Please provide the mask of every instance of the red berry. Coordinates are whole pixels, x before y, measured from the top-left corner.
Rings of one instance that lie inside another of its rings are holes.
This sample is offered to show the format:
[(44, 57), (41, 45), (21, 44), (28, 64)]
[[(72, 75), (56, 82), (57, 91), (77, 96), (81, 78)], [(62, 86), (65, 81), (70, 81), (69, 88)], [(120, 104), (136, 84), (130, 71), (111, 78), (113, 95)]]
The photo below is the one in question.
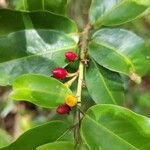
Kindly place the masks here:
[(70, 114), (69, 113), (71, 109), (68, 105), (64, 104), (60, 105), (59, 105), (56, 110), (57, 113), (62, 115), (66, 114)]
[(67, 73), (66, 69), (62, 68), (55, 68), (52, 72), (53, 76), (56, 78), (62, 79), (66, 77), (68, 73)]
[(71, 51), (69, 51), (65, 53), (65, 56), (68, 61), (75, 61), (78, 57), (79, 56), (75, 53)]

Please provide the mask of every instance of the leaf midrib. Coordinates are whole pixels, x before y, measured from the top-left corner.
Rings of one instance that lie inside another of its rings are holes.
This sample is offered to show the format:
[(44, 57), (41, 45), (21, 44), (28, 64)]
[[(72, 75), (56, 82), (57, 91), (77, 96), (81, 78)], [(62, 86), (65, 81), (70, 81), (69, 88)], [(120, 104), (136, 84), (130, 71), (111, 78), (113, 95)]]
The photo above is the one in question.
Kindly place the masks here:
[(88, 115), (86, 114), (87, 119), (88, 118), (98, 126), (98, 127), (102, 128), (107, 132), (111, 134), (117, 138), (122, 141), (126, 144), (127, 144), (136, 150), (141, 150), (135, 147), (135, 146), (131, 144), (127, 141), (126, 141), (122, 138), (118, 136), (118, 135), (114, 133), (110, 130), (102, 125), (103, 124), (98, 123)]
[(45, 10), (45, 2), (46, 1), (42, 0), (42, 9)]
[(102, 46), (113, 51), (123, 58), (123, 59), (126, 65), (127, 64), (128, 65), (129, 63), (132, 68), (132, 71), (135, 72), (135, 67), (131, 60), (126, 56), (119, 52), (119, 50), (107, 45), (108, 44), (106, 44), (102, 42), (97, 43), (96, 41), (93, 42), (91, 42), (96, 44)]
[[(30, 91), (28, 92), (32, 91), (31, 92), (44, 93), (48, 95), (53, 95), (60, 96), (61, 97), (62, 96), (63, 97), (64, 96), (66, 95), (61, 96), (63, 95), (61, 94), (63, 93), (57, 92), (58, 93), (54, 92), (50, 92), (44, 91), (40, 89), (41, 90), (36, 89), (32, 90), (33, 89), (23, 88), (19, 88), (21, 89), (16, 89), (15, 88), (14, 93), (18, 91)], [(68, 90), (68, 92), (69, 92), (69, 91)]]
[[(64, 51), (68, 49), (72, 49), (76, 48), (76, 45), (68, 47), (61, 49), (57, 49), (59, 50), (52, 51), (52, 49), (47, 50), (46, 52), (40, 53), (35, 54), (23, 57), (22, 57), (15, 59), (10, 60), (5, 62), (0, 63), (0, 65), (3, 65), (9, 63), (18, 61), (31, 58), (33, 57), (45, 55), (50, 53), (54, 54), (53, 53), (61, 51)], [(53, 50), (54, 50), (54, 49), (53, 48)], [(50, 50), (51, 50), (51, 51), (50, 52)]]
[(24, 11), (25, 9), (26, 11), (26, 4), (25, 0), (23, 0)]

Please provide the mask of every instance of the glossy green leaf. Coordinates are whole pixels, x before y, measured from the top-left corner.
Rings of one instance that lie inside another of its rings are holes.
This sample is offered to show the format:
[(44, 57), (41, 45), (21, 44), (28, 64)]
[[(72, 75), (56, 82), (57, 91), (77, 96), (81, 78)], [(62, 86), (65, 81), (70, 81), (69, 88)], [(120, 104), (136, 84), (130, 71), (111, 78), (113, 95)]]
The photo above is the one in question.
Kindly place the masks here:
[(75, 145), (73, 143), (67, 142), (53, 142), (55, 143), (51, 143), (43, 145), (37, 148), (36, 150), (61, 150), (59, 149), (64, 150), (75, 150)]
[(113, 105), (105, 104), (101, 105), (97, 105), (89, 109), (82, 122), (81, 129), (81, 133), (83, 138), (87, 144), (90, 150), (149, 150), (150, 148), (150, 119), (146, 117), (137, 114), (125, 108)]
[(0, 147), (8, 145), (12, 140), (12, 137), (11, 139), (10, 135), (7, 134), (4, 130), (0, 129)]
[(129, 31), (122, 29), (103, 29), (98, 31), (93, 35), (92, 40), (89, 45), (89, 52), (90, 56), (94, 58), (96, 62), (105, 67), (109, 69), (117, 72), (122, 73), (131, 77), (133, 73), (138, 75), (141, 76), (145, 75), (150, 69), (150, 59), (149, 61), (150, 52), (145, 45), (144, 40), (133, 33)]
[(91, 23), (96, 25), (97, 26), (103, 25), (110, 26), (119, 25), (130, 21), (134, 19), (140, 15), (142, 13), (148, 8), (147, 3), (144, 3), (144, 0), (140, 1), (142, 0), (92, 0), (92, 2), (90, 10), (90, 19)]
[(9, 33), (21, 30), (28, 29), (51, 29), (61, 31), (67, 33), (73, 33), (77, 32), (77, 28), (74, 22), (73, 22), (69, 19), (63, 16), (58, 15), (45, 11), (24, 12), (23, 12), (4, 9), (0, 9), (0, 36), (5, 35), (6, 35)]
[(75, 49), (77, 45), (75, 41), (67, 35), (64, 34), (56, 31), (50, 30), (24, 30), (26, 31), (21, 31), (9, 34), (8, 36), (1, 38), (0, 39), (0, 85), (11, 85), (15, 78), (22, 74), (31, 73), (50, 75), (51, 71), (56, 67), (65, 66), (68, 62), (66, 61), (64, 56), (66, 51), (70, 50), (71, 49)]
[(86, 70), (86, 83), (89, 93), (93, 99), (96, 103), (107, 104), (123, 104), (124, 98), (124, 90), (123, 83), (119, 74), (106, 69), (102, 67), (97, 65), (94, 61), (91, 61), (88, 68)]
[(11, 144), (6, 147), (0, 148), (0, 150), (35, 150), (37, 146), (43, 145), (47, 143), (54, 142), (58, 140), (63, 134), (67, 132), (68, 128), (68, 126), (64, 123), (60, 121), (56, 121), (54, 122), (50, 122), (40, 126), (34, 128), (29, 130), (22, 135), (15, 141)]
[(51, 107), (55, 107), (59, 105), (60, 104), (64, 104), (65, 100), (68, 95), (72, 95), (72, 93), (69, 88), (68, 88), (63, 84), (59, 81), (51, 77), (40, 75), (31, 74), (27, 74), (18, 77), (13, 84), (13, 90), (10, 95), (10, 97), (14, 100), (23, 100), (28, 101), (42, 107), (50, 108)]
[(35, 11), (36, 10), (46, 10), (56, 13), (61, 14), (65, 14), (66, 10), (67, 0), (10, 0), (10, 4), (12, 7), (13, 8), (17, 10)]

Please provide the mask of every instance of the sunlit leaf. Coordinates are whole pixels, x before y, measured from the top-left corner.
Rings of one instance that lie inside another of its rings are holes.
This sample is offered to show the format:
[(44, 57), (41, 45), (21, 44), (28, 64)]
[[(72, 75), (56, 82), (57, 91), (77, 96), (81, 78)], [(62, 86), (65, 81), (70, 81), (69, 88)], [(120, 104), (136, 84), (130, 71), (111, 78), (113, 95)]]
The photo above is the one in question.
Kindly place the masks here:
[(72, 95), (72, 92), (63, 84), (59, 81), (53, 78), (41, 75), (29, 74), (25, 74), (27, 75), (23, 75), (17, 78), (13, 84), (13, 90), (10, 95), (11, 98), (15, 100), (23, 100), (28, 101), (37, 105), (48, 108), (52, 107), (56, 107), (60, 104), (64, 104), (65, 102), (65, 100), (68, 95)]
[(145, 45), (145, 44), (144, 40), (133, 33), (129, 31), (122, 29), (102, 29), (98, 31), (93, 35), (92, 40), (89, 45), (89, 53), (91, 57), (95, 59), (96, 62), (105, 67), (109, 69), (117, 72), (122, 73), (131, 77), (136, 74), (137, 75), (142, 76), (146, 74), (150, 69), (150, 59), (149, 61), (150, 52)]
[(119, 25), (130, 21), (136, 18), (144, 12), (148, 7), (148, 3), (145, 3), (144, 0), (92, 0), (92, 2), (90, 10), (90, 19), (91, 23), (98, 27), (102, 25), (110, 26)]
[(74, 50), (77, 46), (76, 42), (69, 36), (54, 30), (43, 30), (39, 29), (41, 30), (26, 30), (13, 33), (12, 33), (5, 37), (1, 38), (0, 39), (0, 85), (11, 85), (14, 80), (20, 75), (28, 73), (32, 73), (50, 75), (52, 70), (56, 67), (63, 67), (67, 65), (68, 63), (65, 59), (64, 55), (66, 51), (71, 50), (69, 49)]

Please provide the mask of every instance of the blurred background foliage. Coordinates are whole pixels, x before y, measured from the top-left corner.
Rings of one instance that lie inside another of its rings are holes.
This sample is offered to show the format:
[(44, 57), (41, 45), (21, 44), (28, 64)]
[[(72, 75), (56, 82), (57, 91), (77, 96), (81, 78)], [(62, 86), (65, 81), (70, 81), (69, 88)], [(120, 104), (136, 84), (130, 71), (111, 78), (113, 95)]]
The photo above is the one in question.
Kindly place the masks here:
[[(35, 126), (50, 120), (59, 119), (66, 120), (71, 123), (73, 119), (72, 115), (61, 116), (56, 115), (55, 110), (52, 110), (40, 108), (30, 103), (26, 102), (21, 102), (17, 103), (12, 101), (8, 98), (8, 94), (12, 87), (0, 87), (0, 147), (6, 145), (16, 138), (21, 134), (27, 130)], [(150, 117), (150, 73), (143, 77), (142, 85), (137, 85), (130, 81), (124, 77), (126, 90), (126, 100), (124, 105), (128, 108), (143, 115)], [(91, 0), (69, 0), (68, 7), (68, 16), (75, 20), (78, 25), (80, 32), (85, 25), (88, 21), (88, 12)], [(137, 19), (131, 22), (119, 27), (123, 28), (128, 29), (134, 32), (145, 39), (147, 46), (150, 47), (150, 9), (144, 13), (140, 19)], [(0, 8), (8, 8), (12, 6), (8, 3), (12, 0), (0, 0)], [(84, 100), (90, 101), (91, 99), (85, 90), (84, 96)]]

